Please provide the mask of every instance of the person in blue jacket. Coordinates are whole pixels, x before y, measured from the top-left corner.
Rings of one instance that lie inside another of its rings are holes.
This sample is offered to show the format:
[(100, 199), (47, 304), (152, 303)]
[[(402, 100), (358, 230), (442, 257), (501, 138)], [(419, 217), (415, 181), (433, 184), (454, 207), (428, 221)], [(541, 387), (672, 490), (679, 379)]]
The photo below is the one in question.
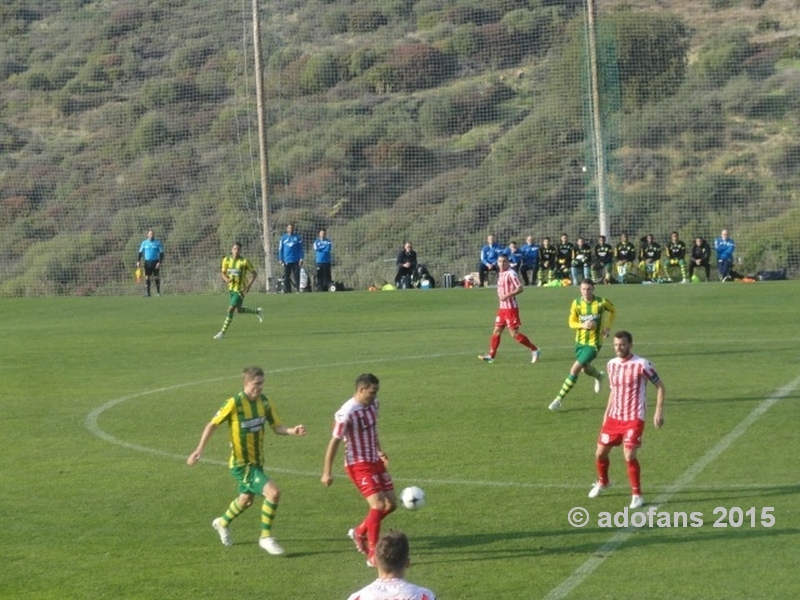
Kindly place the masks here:
[(722, 230), (720, 237), (715, 239), (714, 246), (717, 258), (717, 263), (720, 280), (724, 282), (732, 280), (732, 271), (734, 251), (736, 246), (734, 240), (730, 238), (728, 230)]
[(315, 252), (316, 274), (316, 283), (318, 291), (328, 291), (332, 283), (332, 275), (331, 271), (332, 261), (332, 244), (331, 240), (327, 238), (327, 233), (325, 228), (321, 228), (318, 234), (318, 238), (314, 241), (313, 248)]
[(482, 249), (480, 255), (480, 259), (478, 267), (480, 287), (484, 287), (489, 272), (493, 271), (497, 274), (497, 259), (499, 255), (503, 253), (503, 248), (495, 240), (494, 235), (488, 235), (486, 244)]
[(525, 286), (531, 285), (535, 285), (538, 276), (539, 262), (539, 246), (534, 240), (533, 236), (527, 235), (525, 244), (521, 247), (522, 261), (522, 265), (520, 271)]
[(300, 268), (303, 266), (304, 254), (302, 238), (295, 231), (294, 224), (289, 223), (286, 228), (286, 232), (280, 237), (278, 252), (278, 260), (283, 268), (284, 288), (284, 293), (291, 293), (292, 282), (299, 293), (300, 290)]

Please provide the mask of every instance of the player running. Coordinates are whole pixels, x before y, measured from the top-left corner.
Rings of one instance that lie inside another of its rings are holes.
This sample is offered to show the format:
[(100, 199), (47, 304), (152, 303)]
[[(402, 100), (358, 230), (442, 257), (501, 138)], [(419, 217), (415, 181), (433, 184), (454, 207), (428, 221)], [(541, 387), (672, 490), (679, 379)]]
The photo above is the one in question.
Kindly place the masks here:
[(263, 311), (261, 307), (254, 309), (243, 306), (244, 298), (251, 288), (257, 277), (257, 273), (250, 261), (241, 255), (241, 242), (235, 242), (232, 247), (230, 255), (223, 258), (221, 266), (221, 276), (228, 287), (230, 298), (225, 320), (220, 331), (212, 337), (218, 340), (223, 339), (236, 313), (255, 314), (260, 322), (263, 322)]
[(574, 387), (581, 371), (595, 379), (594, 388), (595, 394), (600, 392), (603, 375), (592, 365), (592, 361), (596, 358), (602, 345), (602, 340), (608, 336), (616, 314), (616, 310), (613, 304), (606, 299), (594, 295), (595, 283), (590, 279), (584, 279), (580, 285), (581, 297), (572, 302), (568, 321), (569, 327), (576, 330), (576, 340), (575, 353), (576, 359), (557, 396), (549, 405), (549, 410), (556, 411), (561, 409), (564, 398)]
[(510, 268), (510, 263), (507, 255), (500, 255), (497, 260), (498, 273), (497, 286), (497, 292), (499, 300), (499, 308), (496, 314), (495, 324), (490, 340), (490, 348), (488, 354), (478, 356), (479, 360), (490, 363), (494, 361), (500, 343), (503, 330), (507, 327), (510, 334), (517, 342), (525, 346), (531, 350), (531, 362), (536, 363), (541, 355), (538, 347), (519, 331), (520, 326), (519, 309), (516, 296), (522, 293), (524, 289), (516, 272)]
[(377, 427), (379, 407), (377, 396), (379, 389), (379, 380), (374, 374), (362, 374), (357, 377), (355, 384), (355, 394), (335, 413), (333, 432), (326, 451), (321, 482), (327, 488), (333, 483), (332, 464), (341, 441), (345, 441), (345, 468), (350, 478), (370, 507), (365, 519), (348, 533), (359, 551), (367, 555), (367, 565), (375, 567), (374, 552), (379, 539), (382, 520), (396, 509), (397, 501), (392, 480), (387, 470), (388, 458), (380, 446)]
[(263, 496), (261, 511), (261, 536), (258, 545), (271, 555), (280, 555), (285, 552), (272, 535), (272, 527), (278, 506), (280, 491), (273, 479), (264, 472), (264, 438), (267, 425), (277, 435), (303, 436), (307, 433), (302, 423), (290, 428), (283, 424), (275, 409), (275, 405), (263, 392), (265, 377), (263, 369), (254, 366), (243, 369), (242, 391), (227, 399), (205, 427), (197, 447), (188, 457), (187, 463), (190, 467), (199, 461), (209, 440), (220, 425), (228, 422), (230, 447), (229, 469), (238, 486), (238, 496), (232, 501), (223, 515), (212, 521), (212, 526), (217, 532), (223, 545), (228, 546), (233, 545), (229, 524), (254, 503), (256, 496)]

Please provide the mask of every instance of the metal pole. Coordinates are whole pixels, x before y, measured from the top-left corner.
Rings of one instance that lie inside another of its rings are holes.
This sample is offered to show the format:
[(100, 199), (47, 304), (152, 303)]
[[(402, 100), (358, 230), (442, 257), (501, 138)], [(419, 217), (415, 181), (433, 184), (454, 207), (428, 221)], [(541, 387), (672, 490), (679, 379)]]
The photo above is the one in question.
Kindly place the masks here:
[(260, 25), (258, 0), (253, 0), (252, 2), (256, 89), (261, 181), (262, 223), (262, 234), (265, 263), (265, 289), (269, 292), (269, 283), (273, 277), (269, 212), (268, 165), (268, 153), (264, 107), (263, 71), (260, 40)]
[(599, 77), (597, 61), (597, 45), (595, 33), (596, 29), (595, 4), (594, 0), (586, 0), (587, 7), (588, 39), (588, 54), (590, 69), (590, 86), (593, 126), (593, 141), (595, 149), (595, 167), (597, 194), (598, 217), (599, 231), (601, 235), (609, 236), (609, 228), (606, 204), (606, 165), (604, 144), (603, 139), (600, 106)]

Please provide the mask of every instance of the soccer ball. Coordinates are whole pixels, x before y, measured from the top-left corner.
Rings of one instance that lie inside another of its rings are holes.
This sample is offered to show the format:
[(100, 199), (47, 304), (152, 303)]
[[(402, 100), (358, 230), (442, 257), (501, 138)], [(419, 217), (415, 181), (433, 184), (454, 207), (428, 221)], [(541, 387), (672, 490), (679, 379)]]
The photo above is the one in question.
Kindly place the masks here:
[(415, 485), (402, 490), (400, 497), (401, 502), (404, 507), (409, 510), (416, 510), (422, 508), (425, 504), (425, 494), (423, 490)]

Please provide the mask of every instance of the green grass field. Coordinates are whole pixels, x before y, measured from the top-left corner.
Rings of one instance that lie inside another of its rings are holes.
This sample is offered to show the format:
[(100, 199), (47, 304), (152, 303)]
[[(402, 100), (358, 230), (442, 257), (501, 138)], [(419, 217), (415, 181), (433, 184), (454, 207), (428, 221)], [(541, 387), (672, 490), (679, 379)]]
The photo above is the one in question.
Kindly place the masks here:
[[(542, 347), (542, 361), (531, 366), (528, 352), (505, 335), (495, 364), (481, 364), (475, 357), (486, 350), (496, 305), (494, 289), (250, 296), (247, 303), (265, 307), (266, 322), (239, 314), (224, 341), (212, 340), (223, 319), (227, 296), (1, 299), (0, 368), (2, 379), (0, 529), (0, 597), (19, 599), (187, 599), (210, 598), (343, 599), (375, 577), (344, 534), (364, 516), (366, 506), (340, 468), (333, 486), (327, 489), (318, 481), (334, 411), (350, 396), (355, 375), (369, 370), (381, 377), (381, 436), (398, 489), (415, 483), (427, 491), (428, 505), (418, 513), (399, 509), (383, 525), (408, 532), (413, 547), (409, 579), (432, 588), (442, 600), (558, 598), (793, 598), (800, 588), (796, 565), (800, 540), (800, 477), (797, 465), (800, 386), (799, 328), (792, 315), (800, 292), (800, 282), (599, 287), (619, 308), (615, 328), (633, 331), (636, 351), (654, 362), (667, 386), (666, 425), (658, 431), (648, 422), (641, 456), (644, 496), (662, 512), (702, 512), (702, 527), (609, 528), (598, 525), (600, 512), (621, 512), (631, 497), (620, 449), (612, 452), (612, 489), (594, 501), (586, 495), (595, 477), (593, 451), (607, 395), (595, 396), (585, 375), (557, 414), (547, 410), (573, 359), (572, 337), (565, 320), (575, 289), (528, 289), (521, 298), (523, 331)], [(226, 467), (226, 431), (219, 430), (201, 463), (191, 468), (185, 462), (203, 427), (224, 399), (239, 389), (241, 368), (259, 364), (268, 372), (266, 389), (287, 425), (306, 424), (306, 438), (267, 435), (268, 470), (283, 491), (274, 531), (288, 555), (274, 558), (258, 548), (258, 510), (251, 509), (233, 524), (234, 547), (223, 548), (210, 524), (236, 495)], [(738, 527), (714, 527), (717, 507), (751, 512)], [(581, 529), (569, 526), (567, 512), (578, 506), (588, 508), (591, 522)], [(774, 507), (772, 528), (760, 523), (764, 507)], [(596, 364), (602, 365), (614, 354), (609, 341)]]

